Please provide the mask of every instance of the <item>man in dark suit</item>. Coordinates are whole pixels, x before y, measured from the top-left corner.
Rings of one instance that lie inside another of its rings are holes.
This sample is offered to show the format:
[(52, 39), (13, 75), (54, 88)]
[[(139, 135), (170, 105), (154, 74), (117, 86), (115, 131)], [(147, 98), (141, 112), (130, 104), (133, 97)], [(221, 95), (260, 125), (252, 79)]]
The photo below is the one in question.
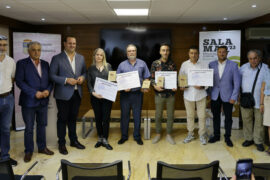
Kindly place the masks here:
[(228, 51), (226, 46), (219, 46), (217, 52), (218, 60), (213, 61), (209, 64), (209, 68), (214, 70), (214, 83), (211, 89), (211, 108), (213, 115), (214, 132), (214, 136), (209, 139), (209, 143), (214, 143), (220, 140), (220, 118), (221, 108), (222, 106), (225, 116), (225, 141), (227, 145), (232, 148), (233, 144), (230, 138), (231, 134), (232, 122), (232, 114), (233, 104), (237, 101), (240, 88), (241, 78), (238, 67), (237, 63), (234, 62), (227, 59)]
[(38, 152), (48, 155), (53, 155), (54, 153), (47, 148), (46, 143), (46, 135), (47, 115), (49, 96), (50, 92), (52, 88), (52, 85), (49, 79), (49, 66), (48, 62), (40, 59), (41, 51), (41, 44), (38, 42), (30, 42), (28, 45), (28, 49), (29, 57), (18, 61), (16, 68), (16, 73), (15, 77), (17, 86), (19, 87), (21, 91), (19, 101), (19, 103), (22, 107), (22, 112), (23, 118), (25, 125), (24, 140), (25, 150), (25, 154), (24, 161), (27, 162), (31, 161), (32, 156), (34, 148), (33, 136), (33, 132), (34, 122), (36, 119), (36, 132), (37, 138)]
[(84, 82), (86, 73), (86, 68), (85, 61), (83, 56), (75, 52), (76, 48), (76, 38), (72, 36), (68, 36), (64, 38), (64, 51), (57, 55), (52, 58), (50, 69), (50, 77), (55, 84), (54, 95), (56, 102), (58, 110), (57, 131), (59, 148), (59, 152), (64, 155), (68, 154), (65, 144), (66, 144), (65, 138), (66, 134), (66, 124), (68, 127), (68, 133), (70, 141), (70, 145), (79, 149), (85, 149), (85, 146), (81, 144), (78, 140), (76, 132), (76, 120), (78, 113), (81, 101), (82, 93), (82, 83)]

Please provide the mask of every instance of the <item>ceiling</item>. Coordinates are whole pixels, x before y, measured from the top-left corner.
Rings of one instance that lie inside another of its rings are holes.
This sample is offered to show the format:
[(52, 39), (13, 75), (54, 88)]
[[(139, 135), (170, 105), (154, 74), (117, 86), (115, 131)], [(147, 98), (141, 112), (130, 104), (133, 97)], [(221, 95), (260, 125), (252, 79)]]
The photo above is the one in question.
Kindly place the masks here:
[[(33, 24), (85, 24), (108, 23), (239, 23), (270, 13), (270, 0), (0, 0), (0, 15)], [(127, 8), (131, 9), (138, 8), (149, 8), (149, 16), (137, 17), (130, 16), (126, 17), (118, 16), (114, 12), (113, 8)], [(254, 4), (256, 4), (256, 8), (250, 7)], [(11, 8), (5, 8), (8, 4)], [(41, 18), (45, 18), (45, 21), (41, 21)], [(223, 19), (227, 17), (227, 21)]]

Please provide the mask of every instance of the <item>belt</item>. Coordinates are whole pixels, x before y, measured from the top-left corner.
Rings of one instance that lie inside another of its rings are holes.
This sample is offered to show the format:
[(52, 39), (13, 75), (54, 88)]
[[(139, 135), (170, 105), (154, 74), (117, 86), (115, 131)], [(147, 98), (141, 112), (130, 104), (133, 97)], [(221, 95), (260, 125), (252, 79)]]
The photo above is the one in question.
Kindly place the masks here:
[(7, 92), (2, 94), (0, 94), (0, 98), (4, 98), (5, 97), (12, 93), (12, 91)]

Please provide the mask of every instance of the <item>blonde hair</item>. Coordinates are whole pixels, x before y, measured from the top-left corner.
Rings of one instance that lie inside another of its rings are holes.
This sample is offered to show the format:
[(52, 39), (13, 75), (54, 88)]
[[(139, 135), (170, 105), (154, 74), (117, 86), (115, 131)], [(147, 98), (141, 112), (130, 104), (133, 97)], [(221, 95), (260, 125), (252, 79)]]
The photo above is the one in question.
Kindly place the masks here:
[(96, 65), (96, 61), (95, 56), (99, 50), (102, 51), (103, 58), (102, 63), (102, 64), (107, 71), (108, 71), (108, 65), (106, 59), (106, 55), (103, 49), (102, 48), (98, 48), (94, 50), (93, 57), (93, 61), (92, 65)]

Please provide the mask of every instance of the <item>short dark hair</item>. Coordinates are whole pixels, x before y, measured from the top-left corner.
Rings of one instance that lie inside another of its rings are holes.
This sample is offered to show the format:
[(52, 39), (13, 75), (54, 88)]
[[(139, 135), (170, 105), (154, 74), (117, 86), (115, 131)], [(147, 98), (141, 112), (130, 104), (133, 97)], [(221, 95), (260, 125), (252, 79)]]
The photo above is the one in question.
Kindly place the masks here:
[(167, 46), (170, 50), (171, 48), (171, 46), (167, 43), (165, 42), (160, 44), (160, 48), (163, 46)]
[(228, 47), (226, 46), (220, 46), (219, 45), (218, 50), (221, 49), (226, 49), (226, 51), (228, 51)]
[(75, 39), (77, 38), (73, 35), (66, 35), (65, 37), (64, 35), (63, 41), (66, 42), (67, 42), (67, 39), (70, 38), (75, 38)]
[(193, 49), (198, 51), (199, 53), (199, 49), (198, 46), (194, 45), (193, 45), (189, 47), (189, 50)]

